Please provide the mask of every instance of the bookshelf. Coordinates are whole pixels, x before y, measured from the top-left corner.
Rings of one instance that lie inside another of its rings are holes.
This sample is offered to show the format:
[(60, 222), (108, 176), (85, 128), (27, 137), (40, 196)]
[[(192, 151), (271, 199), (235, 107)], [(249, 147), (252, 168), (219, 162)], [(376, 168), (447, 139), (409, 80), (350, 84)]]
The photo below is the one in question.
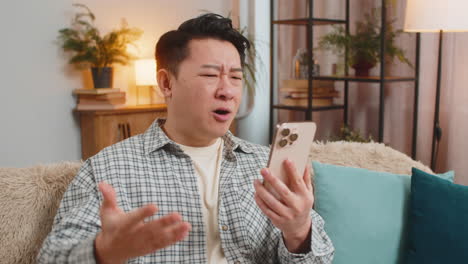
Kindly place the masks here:
[[(419, 77), (420, 35), (417, 35), (415, 43), (415, 68), (414, 75), (410, 76), (385, 76), (386, 64), (381, 62), (378, 76), (374, 76), (358, 77), (350, 75), (345, 55), (344, 62), (345, 67), (343, 75), (313, 75), (313, 64), (314, 50), (310, 47), (314, 46), (314, 36), (317, 27), (340, 24), (343, 25), (348, 33), (350, 32), (350, 0), (337, 0), (339, 3), (344, 5), (345, 12), (344, 19), (317, 17), (314, 16), (314, 2), (320, 1), (324, 2), (327, 0), (300, 0), (307, 2), (307, 16), (298, 18), (277, 18), (278, 6), (279, 0), (270, 0), (270, 41), (271, 45), (270, 54), (270, 59), (271, 63), (270, 70), (270, 143), (276, 124), (278, 110), (282, 110), (300, 112), (304, 113), (304, 119), (313, 121), (312, 117), (314, 112), (335, 111), (337, 110), (342, 111), (343, 124), (348, 125), (349, 112), (349, 95), (350, 83), (373, 83), (377, 84), (379, 92), (378, 106), (378, 134), (376, 140), (382, 143), (384, 138), (385, 88), (386, 84), (401, 82), (408, 82), (413, 83), (414, 94), (413, 109), (413, 117), (411, 156), (416, 158), (416, 140), (418, 127)], [(308, 98), (315, 98), (314, 93), (314, 81), (319, 80), (326, 81), (343, 82), (343, 103), (324, 105), (314, 105), (314, 100), (307, 100), (307, 105), (294, 105), (282, 103), (280, 99), (281, 80), (279, 80), (277, 74), (280, 70), (277, 62), (279, 41), (277, 34), (278, 30), (278, 26), (283, 26), (300, 27), (305, 28), (305, 33), (306, 37), (308, 74), (307, 91)], [(381, 2), (381, 25), (382, 36), (385, 36), (387, 13), (385, 2), (387, 0), (379, 0), (376, 2)], [(385, 42), (383, 37), (380, 38), (380, 50), (385, 50)], [(384, 53), (380, 52), (380, 61), (384, 61)]]

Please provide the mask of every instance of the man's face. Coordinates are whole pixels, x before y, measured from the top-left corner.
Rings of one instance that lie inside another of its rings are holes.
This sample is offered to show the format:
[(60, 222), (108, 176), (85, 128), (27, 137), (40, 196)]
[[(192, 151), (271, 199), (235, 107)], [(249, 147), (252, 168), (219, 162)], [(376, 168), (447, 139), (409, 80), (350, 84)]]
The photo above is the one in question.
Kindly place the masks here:
[(210, 142), (224, 135), (227, 131), (238, 110), (242, 93), (242, 81), (243, 77), (239, 53), (230, 42), (214, 39), (190, 40), (188, 47), (189, 55), (184, 61), (180, 63), (177, 78), (171, 77), (171, 95), (167, 102), (169, 111), (168, 122), (176, 121), (177, 133), (183, 133), (185, 137)]

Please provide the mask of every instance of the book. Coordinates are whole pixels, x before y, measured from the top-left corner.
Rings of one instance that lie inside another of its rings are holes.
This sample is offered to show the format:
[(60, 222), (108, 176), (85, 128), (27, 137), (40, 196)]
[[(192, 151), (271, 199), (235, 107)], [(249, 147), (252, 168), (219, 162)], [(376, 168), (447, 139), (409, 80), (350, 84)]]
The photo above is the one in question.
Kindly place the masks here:
[[(280, 92), (303, 92), (307, 93), (308, 89), (300, 89), (293, 87), (280, 87)], [(334, 89), (334, 87), (313, 87), (313, 93), (324, 93), (335, 90)]]
[(126, 107), (126, 104), (110, 104), (92, 105), (78, 104), (76, 109), (79, 110), (109, 110), (122, 108)]
[(73, 92), (73, 93), (78, 95), (85, 94), (89, 94), (93, 95), (100, 94), (115, 93), (120, 92), (120, 89), (116, 88), (99, 88), (97, 89), (75, 89)]
[(120, 98), (112, 98), (105, 100), (84, 99), (82, 98), (79, 99), (78, 104), (98, 105), (117, 104), (125, 104), (126, 100), (125, 96)]
[[(330, 91), (325, 93), (313, 93), (312, 98), (316, 98), (333, 97), (339, 97), (339, 92), (335, 90)], [(306, 92), (288, 92), (290, 93), (285, 93), (282, 95), (286, 98), (308, 98), (308, 93)]]
[(126, 93), (122, 91), (120, 92), (111, 93), (101, 94), (79, 94), (77, 95), (78, 99), (85, 99), (102, 100), (106, 100), (116, 98), (125, 98), (126, 94)]
[[(307, 79), (287, 79), (282, 81), (281, 89), (302, 90), (307, 90), (308, 88), (308, 84), (309, 84)], [(334, 81), (332, 80), (313, 80), (312, 82), (312, 86), (314, 89), (319, 87), (326, 88), (334, 88)]]
[[(282, 105), (293, 106), (298, 106), (307, 107), (308, 105), (308, 99), (306, 98), (298, 98), (300, 99), (294, 98), (283, 98), (281, 99), (281, 103)], [(312, 99), (312, 105), (313, 107), (320, 106), (328, 106), (333, 105), (333, 97), (327, 97), (325, 98), (316, 98)]]

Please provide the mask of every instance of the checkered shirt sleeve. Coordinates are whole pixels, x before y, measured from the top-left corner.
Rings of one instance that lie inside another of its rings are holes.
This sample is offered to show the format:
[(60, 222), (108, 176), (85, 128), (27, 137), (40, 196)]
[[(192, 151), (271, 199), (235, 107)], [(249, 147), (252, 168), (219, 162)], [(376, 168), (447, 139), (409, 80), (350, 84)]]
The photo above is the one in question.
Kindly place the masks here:
[[(100, 229), (99, 208), (103, 198), (96, 187), (99, 182), (106, 181), (116, 189), (118, 206), (127, 212), (147, 204), (156, 204), (160, 210), (151, 219), (156, 219), (171, 212), (177, 211), (193, 226), (187, 238), (171, 246), (144, 256), (128, 260), (128, 263), (183, 263), (198, 264), (207, 263), (206, 242), (201, 203), (195, 171), (190, 158), (172, 141), (167, 137), (160, 127), (164, 120), (157, 120), (145, 133), (133, 137), (107, 148), (86, 161), (66, 191), (54, 221), (53, 229), (44, 242), (38, 257), (38, 263), (95, 263), (94, 250), (94, 240)], [(332, 262), (334, 248), (324, 229), (324, 222), (316, 212), (311, 211), (312, 218), (311, 247), (307, 254), (294, 254), (289, 252), (284, 244), (281, 233), (261, 211), (254, 201), (253, 180), (261, 178), (260, 169), (266, 166), (268, 155), (268, 148), (240, 140), (228, 132), (223, 138), (224, 150), (220, 176), (218, 224), (222, 247), (228, 263), (310, 263), (323, 264)]]

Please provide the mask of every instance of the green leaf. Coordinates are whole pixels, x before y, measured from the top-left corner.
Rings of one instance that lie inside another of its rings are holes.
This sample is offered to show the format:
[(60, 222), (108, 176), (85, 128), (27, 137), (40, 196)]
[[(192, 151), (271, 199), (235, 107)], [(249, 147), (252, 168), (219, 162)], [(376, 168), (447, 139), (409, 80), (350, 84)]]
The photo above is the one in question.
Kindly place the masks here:
[[(364, 14), (363, 20), (356, 22), (356, 32), (353, 34), (348, 34), (343, 26), (333, 26), (332, 31), (321, 38), (318, 45), (318, 49), (330, 50), (334, 53), (340, 55), (344, 55), (346, 48), (348, 51), (348, 63), (350, 66), (359, 61), (367, 61), (374, 64), (380, 61), (380, 43), (381, 39), (380, 16), (380, 12), (378, 8), (374, 8), (368, 13)], [(386, 57), (392, 60), (396, 58), (412, 67), (412, 65), (406, 57), (404, 51), (395, 45), (395, 40), (403, 31), (400, 29), (395, 31), (393, 25), (395, 19), (386, 22), (386, 32), (385, 36), (386, 46), (385, 53)]]
[(113, 63), (127, 64), (134, 57), (128, 54), (126, 50), (127, 45), (135, 45), (135, 43), (141, 36), (143, 31), (136, 28), (129, 28), (125, 20), (122, 21), (121, 28), (114, 30), (103, 36), (100, 33), (98, 29), (94, 24), (95, 16), (87, 6), (83, 4), (73, 4), (79, 11), (75, 15), (69, 28), (60, 29), (58, 38), (63, 50), (71, 53), (70, 63), (80, 66), (89, 64), (96, 67), (109, 66)]

